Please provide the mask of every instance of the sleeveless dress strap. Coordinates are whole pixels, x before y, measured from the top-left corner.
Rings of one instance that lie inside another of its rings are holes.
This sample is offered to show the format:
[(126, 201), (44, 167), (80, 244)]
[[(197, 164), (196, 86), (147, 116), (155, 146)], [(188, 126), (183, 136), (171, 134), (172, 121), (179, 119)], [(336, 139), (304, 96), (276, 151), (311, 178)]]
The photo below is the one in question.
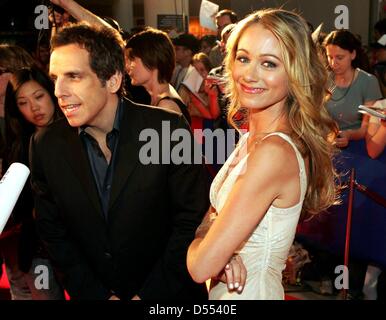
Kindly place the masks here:
[(186, 105), (179, 99), (174, 97), (164, 96), (166, 97), (162, 97), (159, 101), (158, 100), (157, 107), (161, 101), (164, 100), (171, 100), (177, 104), (181, 112), (189, 124), (191, 124), (191, 118)]

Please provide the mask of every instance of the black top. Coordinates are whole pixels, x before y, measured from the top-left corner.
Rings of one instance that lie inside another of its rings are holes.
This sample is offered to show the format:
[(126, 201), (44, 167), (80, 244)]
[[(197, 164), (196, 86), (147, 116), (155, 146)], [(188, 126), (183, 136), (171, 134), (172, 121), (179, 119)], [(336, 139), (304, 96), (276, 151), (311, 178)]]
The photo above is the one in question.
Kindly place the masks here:
[(118, 144), (120, 124), (122, 116), (122, 112), (121, 101), (118, 105), (115, 117), (112, 131), (106, 135), (106, 142), (107, 146), (111, 152), (111, 161), (108, 163), (97, 141), (89, 134), (85, 131), (86, 127), (80, 128), (79, 134), (86, 149), (92, 172), (94, 177), (101, 203), (106, 220), (107, 220), (107, 215), (114, 169), (115, 167), (115, 151)]
[(162, 98), (158, 101), (158, 105), (161, 100), (171, 100), (175, 102), (178, 106), (181, 112), (189, 124), (190, 126), (191, 122), (191, 118), (187, 107), (180, 99), (173, 97), (171, 97), (167, 96)]
[[(39, 233), (52, 258), (63, 273), (64, 286), (72, 299), (108, 299), (113, 290), (120, 299), (130, 299), (136, 294), (145, 301), (174, 300), (196, 301), (207, 298), (206, 286), (193, 283), (186, 266), (186, 252), (209, 206), (208, 197), (207, 178), (202, 164), (196, 164), (193, 151), (188, 161), (180, 164), (172, 162), (161, 166), (159, 161), (144, 163), (140, 157), (141, 150), (149, 150), (149, 141), (140, 138), (142, 132), (149, 128), (156, 130), (160, 145), (153, 153), (160, 161), (164, 155), (172, 156), (171, 150), (181, 142), (170, 139), (170, 133), (164, 131), (164, 121), (170, 122), (170, 131), (189, 128), (184, 118), (161, 108), (148, 108), (123, 99), (118, 145), (115, 151), (116, 163), (114, 169), (107, 222), (104, 217), (89, 160), (77, 128), (71, 127), (65, 119), (39, 131), (31, 142), (31, 180), (35, 193), (36, 214)], [(189, 143), (195, 144), (194, 136), (190, 134)]]

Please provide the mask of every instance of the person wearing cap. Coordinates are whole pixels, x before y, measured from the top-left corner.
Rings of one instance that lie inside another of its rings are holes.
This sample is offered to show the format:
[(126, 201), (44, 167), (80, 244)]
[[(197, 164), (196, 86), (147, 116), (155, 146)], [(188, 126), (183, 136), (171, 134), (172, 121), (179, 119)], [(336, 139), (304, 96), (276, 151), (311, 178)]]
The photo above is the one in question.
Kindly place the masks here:
[(174, 45), (176, 56), (176, 66), (172, 76), (171, 84), (178, 91), (180, 85), (192, 71), (194, 68), (192, 64), (192, 59), (194, 55), (198, 52), (200, 48), (200, 44), (198, 39), (193, 35), (188, 33), (181, 34), (172, 40)]

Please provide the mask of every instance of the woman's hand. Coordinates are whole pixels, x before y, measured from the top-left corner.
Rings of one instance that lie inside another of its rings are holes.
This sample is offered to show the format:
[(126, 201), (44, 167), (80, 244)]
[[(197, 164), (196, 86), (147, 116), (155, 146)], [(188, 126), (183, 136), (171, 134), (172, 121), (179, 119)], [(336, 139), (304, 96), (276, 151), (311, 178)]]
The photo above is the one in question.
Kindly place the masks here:
[(50, 0), (51, 3), (63, 9), (64, 11), (63, 13), (55, 11), (55, 8), (49, 12), (49, 19), (52, 24), (57, 27), (61, 27), (69, 22), (69, 14), (65, 11), (67, 11), (67, 7), (70, 0)]
[(205, 85), (204, 87), (204, 91), (209, 95), (214, 95), (217, 97), (218, 94), (217, 81), (212, 78), (208, 77), (204, 81)]
[[(386, 128), (386, 120), (381, 120), (380, 122), (382, 127)], [(381, 111), (382, 113), (386, 115), (386, 109), (385, 109)]]
[(336, 139), (335, 140), (336, 146), (340, 148), (344, 148), (348, 146), (350, 138), (350, 136), (348, 132), (346, 131), (339, 131), (339, 133)]
[(218, 276), (216, 279), (222, 282), (227, 283), (228, 289), (230, 291), (236, 291), (241, 294), (245, 286), (247, 275), (247, 271), (241, 258), (238, 254), (234, 254), (224, 269)]

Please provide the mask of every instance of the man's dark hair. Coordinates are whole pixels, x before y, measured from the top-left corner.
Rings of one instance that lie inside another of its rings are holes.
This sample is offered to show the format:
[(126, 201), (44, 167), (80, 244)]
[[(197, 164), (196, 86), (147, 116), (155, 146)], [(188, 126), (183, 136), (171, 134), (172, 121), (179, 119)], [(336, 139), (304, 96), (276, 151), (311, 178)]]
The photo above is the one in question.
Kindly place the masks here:
[[(118, 31), (112, 28), (103, 26), (101, 27), (94, 26), (84, 23), (75, 23), (64, 28), (51, 39), (51, 52), (57, 48), (66, 45), (75, 44), (89, 52), (89, 60), (90, 66), (100, 80), (103, 86), (116, 72), (120, 72), (124, 77), (125, 73), (124, 46), (124, 42)], [(118, 94), (122, 94), (123, 82), (122, 84)]]
[(386, 20), (385, 18), (381, 20), (380, 20), (374, 25), (374, 29), (375, 29), (379, 32), (381, 36), (384, 34), (386, 34)]
[(158, 69), (158, 80), (161, 84), (162, 82), (170, 83), (175, 65), (175, 53), (173, 44), (169, 37), (165, 32), (150, 27), (132, 36), (127, 42), (126, 48), (129, 49), (128, 56), (131, 60), (135, 57), (140, 58), (145, 66), (150, 70)]
[(187, 33), (183, 33), (174, 38), (173, 41), (174, 46), (181, 46), (192, 51), (192, 54), (195, 54), (199, 52), (200, 48), (200, 42), (193, 34)]
[(237, 14), (233, 11), (229, 9), (225, 9), (220, 11), (216, 14), (216, 19), (223, 16), (229, 16), (231, 21), (231, 23), (237, 23), (238, 19)]

